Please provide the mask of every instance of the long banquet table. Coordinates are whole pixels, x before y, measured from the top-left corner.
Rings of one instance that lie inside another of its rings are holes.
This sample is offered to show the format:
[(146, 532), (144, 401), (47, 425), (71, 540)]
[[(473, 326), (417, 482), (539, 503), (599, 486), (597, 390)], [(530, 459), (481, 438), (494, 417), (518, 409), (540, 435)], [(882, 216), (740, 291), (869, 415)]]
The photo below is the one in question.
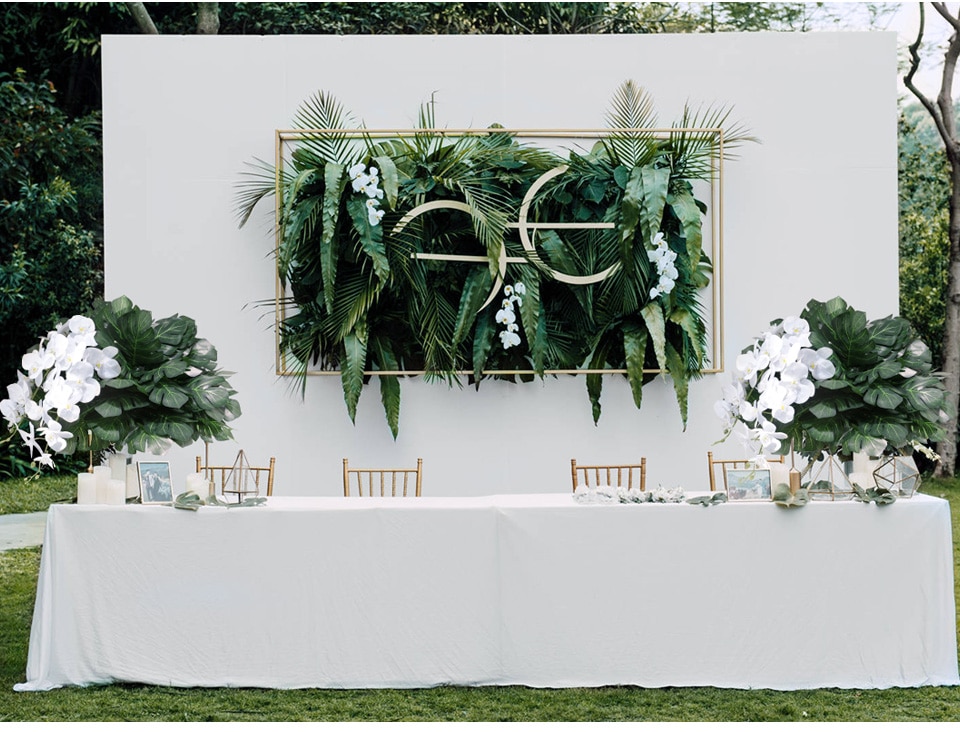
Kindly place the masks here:
[(518, 684), (539, 687), (622, 685), (795, 689), (826, 687), (859, 688), (958, 684), (950, 505), (924, 494), (884, 507), (854, 503), (813, 503), (802, 509), (783, 509), (770, 503), (601, 505), (577, 505), (569, 493), (416, 499), (270, 498), (264, 507), (231, 509), (208, 507), (192, 512), (160, 506), (54, 505), (49, 510), (30, 643), (24, 691), (116, 682), (208, 687), (335, 688)]

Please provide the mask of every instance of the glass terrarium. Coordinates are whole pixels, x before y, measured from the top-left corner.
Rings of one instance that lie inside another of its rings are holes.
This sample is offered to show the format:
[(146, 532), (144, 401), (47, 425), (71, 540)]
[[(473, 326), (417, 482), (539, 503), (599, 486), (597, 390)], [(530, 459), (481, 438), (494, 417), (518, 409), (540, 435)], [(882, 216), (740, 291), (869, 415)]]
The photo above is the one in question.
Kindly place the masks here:
[(846, 472), (843, 464), (837, 456), (824, 454), (819, 460), (812, 464), (804, 483), (811, 500), (826, 500), (835, 501), (852, 499), (854, 492), (853, 487)]
[(918, 489), (921, 482), (921, 476), (912, 456), (894, 456), (890, 455), (883, 458), (874, 472), (877, 487), (887, 489), (892, 493), (902, 498), (911, 498)]
[(260, 495), (258, 483), (243, 450), (240, 450), (232, 467), (226, 473), (223, 483), (222, 493), (226, 495), (236, 495), (238, 504), (248, 497)]

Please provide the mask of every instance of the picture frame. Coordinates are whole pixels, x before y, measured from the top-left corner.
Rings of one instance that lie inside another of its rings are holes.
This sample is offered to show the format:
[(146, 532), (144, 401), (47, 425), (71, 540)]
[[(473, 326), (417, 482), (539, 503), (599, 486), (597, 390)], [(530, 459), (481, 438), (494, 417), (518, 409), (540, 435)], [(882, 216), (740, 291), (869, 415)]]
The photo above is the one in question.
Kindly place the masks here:
[(729, 500), (734, 501), (772, 501), (772, 490), (771, 471), (767, 469), (746, 468), (744, 469), (728, 469), (725, 473), (726, 492)]
[(137, 465), (141, 504), (149, 505), (172, 505), (174, 499), (170, 465), (169, 461), (139, 461)]

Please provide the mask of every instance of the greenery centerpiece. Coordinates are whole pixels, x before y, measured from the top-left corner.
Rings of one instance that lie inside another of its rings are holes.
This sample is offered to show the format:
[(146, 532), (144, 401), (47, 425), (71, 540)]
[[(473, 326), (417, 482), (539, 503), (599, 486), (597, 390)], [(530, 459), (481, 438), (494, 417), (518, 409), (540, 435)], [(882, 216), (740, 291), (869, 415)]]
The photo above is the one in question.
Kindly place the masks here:
[(17, 382), (7, 387), (8, 398), (0, 401), (0, 410), (10, 430), (4, 442), (19, 434), (37, 464), (53, 468), (53, 454), (70, 454), (77, 450), (99, 451), (109, 449), (161, 454), (174, 444), (186, 446), (199, 439), (208, 441), (229, 439), (233, 434), (227, 423), (241, 414), (226, 374), (217, 368), (217, 351), (208, 341), (198, 338), (195, 321), (181, 314), (155, 320), (150, 312), (139, 308), (124, 296), (113, 301), (98, 303), (89, 315), (77, 315), (47, 334), (34, 349), (24, 355)]
[[(552, 371), (587, 370), (586, 384), (595, 422), (599, 419), (603, 370), (624, 370), (639, 408), (644, 385), (660, 372), (670, 373), (685, 425), (688, 385), (704, 368), (706, 332), (700, 295), (710, 282), (711, 262), (702, 247), (702, 218), (707, 206), (695, 196), (693, 182), (711, 179), (717, 158), (748, 138), (738, 126), (727, 130), (728, 109), (685, 110), (677, 124), (658, 134), (651, 97), (631, 81), (618, 88), (607, 116), (609, 128), (589, 151), (560, 153), (525, 144), (499, 125), (457, 136), (435, 128), (433, 103), (422, 108), (415, 133), (384, 140), (367, 134), (329, 94), (320, 93), (306, 102), (296, 115), (297, 142), (282, 172), (265, 163), (246, 183), (238, 200), (242, 226), (263, 196), (278, 195), (278, 273), (287, 293), (279, 326), (280, 347), (304, 387), (308, 369), (339, 370), (349, 417), (354, 418), (360, 393), (371, 372), (377, 372), (388, 424), (396, 437), (399, 425), (400, 388), (398, 372), (418, 372), (453, 383), (463, 373), (476, 385), (486, 378), (532, 379)], [(526, 241), (512, 221), (557, 223), (558, 227), (537, 226)], [(483, 257), (479, 263), (463, 261), (472, 255)]]
[(942, 438), (947, 402), (941, 374), (933, 372), (930, 348), (915, 336), (908, 321), (894, 315), (872, 321), (838, 297), (826, 302), (811, 300), (800, 316), (774, 321), (769, 329), (737, 357), (732, 383), (724, 387), (724, 396), (715, 407), (724, 424), (724, 438), (734, 433), (755, 456), (787, 453), (791, 448), (808, 460), (808, 468), (825, 454), (847, 460), (860, 451), (872, 456), (904, 454)]

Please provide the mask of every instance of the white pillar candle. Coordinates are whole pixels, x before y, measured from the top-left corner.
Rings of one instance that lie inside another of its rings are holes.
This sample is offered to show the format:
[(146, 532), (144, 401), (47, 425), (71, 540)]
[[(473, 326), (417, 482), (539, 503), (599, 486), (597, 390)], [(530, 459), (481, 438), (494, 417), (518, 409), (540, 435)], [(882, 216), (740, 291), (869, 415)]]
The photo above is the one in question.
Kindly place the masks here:
[(85, 472), (78, 474), (77, 504), (94, 504), (97, 502), (96, 481), (95, 474)]
[(192, 491), (202, 498), (206, 497), (208, 491), (207, 482), (202, 473), (193, 473), (186, 476), (186, 487), (187, 491)]
[(875, 458), (871, 458), (866, 452), (860, 452), (854, 453), (853, 458), (853, 468), (852, 473), (872, 473), (879, 461)]
[(782, 484), (789, 485), (789, 468), (786, 464), (777, 462), (769, 462), (771, 481), (771, 489), (775, 489), (777, 485)]
[(139, 497), (140, 491), (137, 464), (130, 463), (126, 466), (125, 477), (125, 495), (127, 499)]
[(107, 495), (107, 503), (111, 505), (125, 505), (126, 481), (112, 478), (108, 480)]
[(94, 467), (94, 476), (96, 480), (96, 503), (105, 505), (108, 501), (108, 483), (111, 473), (109, 466), (102, 465)]
[(111, 478), (117, 480), (125, 481), (126, 479), (127, 455), (116, 453), (109, 456), (108, 462), (111, 472)]

